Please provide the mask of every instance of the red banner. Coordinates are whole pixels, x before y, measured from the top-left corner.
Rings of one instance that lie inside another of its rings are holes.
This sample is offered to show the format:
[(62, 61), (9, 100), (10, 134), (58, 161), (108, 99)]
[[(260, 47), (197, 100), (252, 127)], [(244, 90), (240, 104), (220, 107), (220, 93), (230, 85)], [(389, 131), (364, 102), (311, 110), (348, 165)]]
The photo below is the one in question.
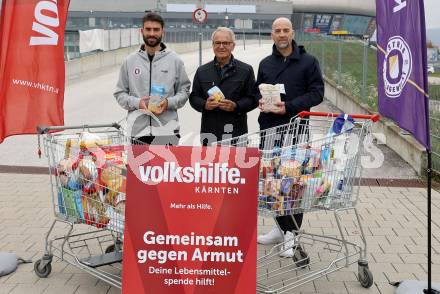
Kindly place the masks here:
[(320, 33), (320, 29), (318, 28), (307, 28), (303, 30), (305, 31), (303, 32), (312, 33)]
[[(171, 147), (166, 149), (161, 146), (134, 146), (134, 155), (129, 156), (129, 169), (127, 181), (127, 196), (124, 241), (123, 270), (123, 282), (122, 293), (159, 293), (163, 294), (192, 293), (256, 293), (256, 248), (259, 154), (257, 149), (208, 147)], [(139, 158), (147, 159), (148, 163), (139, 163)], [(140, 156), (146, 150), (146, 154)]]
[(19, 134), (35, 134), (37, 125), (64, 125), (64, 112), (63, 108), (65, 75), (64, 60), (64, 32), (67, 15), (69, 0), (3, 0), (0, 23), (0, 110), (0, 143), (8, 136)]

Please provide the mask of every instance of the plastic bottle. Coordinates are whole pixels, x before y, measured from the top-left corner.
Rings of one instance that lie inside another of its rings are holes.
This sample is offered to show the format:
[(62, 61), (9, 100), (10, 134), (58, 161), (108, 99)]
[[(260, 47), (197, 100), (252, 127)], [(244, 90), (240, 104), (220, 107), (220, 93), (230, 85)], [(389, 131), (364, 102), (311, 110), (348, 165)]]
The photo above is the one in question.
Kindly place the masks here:
[(343, 181), (344, 183), (343, 179), (339, 179), (341, 180), (338, 180), (336, 192), (336, 196), (339, 200), (342, 197), (343, 193)]

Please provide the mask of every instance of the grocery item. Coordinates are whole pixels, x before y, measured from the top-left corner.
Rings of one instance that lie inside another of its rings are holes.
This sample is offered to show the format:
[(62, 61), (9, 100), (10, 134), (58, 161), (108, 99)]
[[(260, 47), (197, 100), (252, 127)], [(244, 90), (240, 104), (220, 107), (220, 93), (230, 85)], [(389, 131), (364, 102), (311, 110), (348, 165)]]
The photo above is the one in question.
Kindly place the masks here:
[(74, 169), (72, 173), (68, 176), (67, 188), (73, 191), (74, 191), (82, 189), (83, 185), (83, 180), (82, 182), (81, 177), (78, 169)]
[(125, 193), (120, 193), (115, 199), (115, 205), (114, 207), (110, 206), (107, 207), (106, 214), (107, 216), (110, 220), (107, 226), (107, 228), (121, 233), (121, 235), (124, 231), (125, 217), (125, 206), (126, 198)]
[(269, 175), (273, 173), (273, 171), (272, 162), (268, 160), (262, 160), (260, 163), (260, 178), (265, 178)]
[[(93, 225), (100, 228), (106, 226), (112, 217), (118, 218), (115, 221), (119, 222), (123, 219), (125, 211), (125, 203), (126, 181), (125, 168), (126, 156), (124, 146), (93, 146), (79, 152), (77, 159), (61, 159), (56, 167), (56, 173), (63, 189), (60, 189), (58, 193), (58, 211), (62, 214), (69, 217), (75, 217), (90, 225)], [(67, 152), (71, 154), (74, 143), (70, 142), (66, 144)], [(112, 215), (108, 213), (109, 207), (115, 212)]]
[(309, 177), (307, 178), (305, 177), (301, 179), (302, 185), (303, 183), (304, 191), (302, 196), (302, 200), (300, 206), (303, 209), (311, 209), (314, 204), (315, 197), (316, 193), (321, 186), (323, 181), (321, 178), (317, 178)]
[(126, 186), (126, 181), (124, 157), (124, 150), (120, 148), (109, 148), (105, 150), (104, 160), (105, 161), (101, 168), (100, 176), (99, 181), (102, 186), (105, 187), (106, 194), (105, 197), (104, 202), (109, 204), (113, 206), (116, 205), (115, 198), (122, 192), (125, 196)]
[(317, 149), (307, 149), (306, 154), (302, 167), (302, 174), (312, 174), (317, 170), (320, 168), (320, 157), (321, 157), (320, 153), (321, 151)]
[(221, 100), (225, 99), (225, 97), (221, 90), (216, 86), (214, 86), (207, 91), (208, 95), (213, 97), (214, 98), (216, 102), (220, 102)]
[(288, 160), (283, 162), (279, 170), (279, 174), (282, 176), (291, 177), (296, 177), (301, 175), (301, 169), (302, 165), (300, 162), (293, 160)]
[(98, 170), (93, 160), (88, 158), (84, 158), (79, 161), (77, 169), (79, 172), (79, 176), (80, 184), (85, 187), (90, 187), (95, 183), (97, 178), (98, 178)]
[(291, 192), (291, 196), (293, 199), (293, 208), (295, 209), (300, 208), (302, 200), (304, 195), (305, 185), (303, 182), (296, 182), (292, 187)]
[(341, 114), (337, 117), (336, 117), (329, 132), (329, 133), (334, 134), (339, 134), (351, 131), (354, 127), (354, 120), (350, 115), (346, 114)]
[(280, 179), (276, 178), (272, 180), (272, 184), (271, 188), (272, 190), (270, 194), (268, 195), (276, 196), (274, 197), (280, 196), (281, 184), (282, 179)]
[(272, 195), (272, 183), (273, 179), (271, 178), (267, 178), (269, 179), (264, 179), (263, 182), (263, 194), (268, 196)]
[(288, 177), (284, 177), (281, 181), (280, 192), (280, 194), (286, 196), (291, 195), (293, 184), (294, 186), (295, 180), (292, 178)]
[(58, 192), (58, 211), (62, 214), (68, 217), (80, 218), (84, 218), (83, 211), (81, 201), (81, 191), (74, 191), (65, 188), (61, 188)]
[(74, 163), (73, 160), (69, 159), (62, 159), (58, 164), (56, 168), (56, 174), (57, 174), (61, 184), (64, 187), (68, 187), (69, 178), (71, 175), (73, 171), (73, 167)]
[(295, 160), (296, 152), (296, 147), (291, 147), (289, 148), (283, 148), (283, 149), (280, 156), (281, 158), (281, 163), (282, 163), (289, 160)]
[(315, 198), (313, 202), (313, 206), (326, 206), (328, 202), (329, 200), (330, 202), (330, 197), (327, 197), (329, 193), (331, 187), (331, 183), (328, 181), (324, 181), (320, 187), (316, 190), (315, 194)]
[(164, 98), (165, 94), (165, 89), (163, 86), (157, 85), (152, 85), (151, 88), (149, 101), (148, 106), (148, 110), (153, 111), (151, 112), (156, 112), (160, 111), (160, 104)]
[(261, 94), (263, 102), (263, 111), (276, 111), (280, 108), (274, 104), (278, 103), (276, 102), (281, 102), (280, 90), (279, 85), (275, 85), (267, 84), (264, 83), (259, 85), (260, 94)]
[(273, 203), (271, 208), (272, 210), (273, 211), (277, 213), (277, 215), (284, 215), (284, 196), (279, 196), (274, 199), (276, 199)]
[(82, 203), (84, 214), (84, 218), (86, 224), (93, 225), (99, 228), (103, 227), (110, 221), (106, 213), (107, 207), (101, 199), (100, 192), (98, 191), (92, 191), (87, 193), (83, 193), (82, 198)]

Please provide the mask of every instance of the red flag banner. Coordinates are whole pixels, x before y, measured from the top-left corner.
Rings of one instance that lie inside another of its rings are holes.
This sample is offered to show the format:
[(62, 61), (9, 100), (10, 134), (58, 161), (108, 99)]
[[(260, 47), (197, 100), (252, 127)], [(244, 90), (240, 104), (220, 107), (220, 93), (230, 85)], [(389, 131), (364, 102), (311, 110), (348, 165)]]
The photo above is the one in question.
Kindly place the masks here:
[(63, 108), (65, 75), (64, 60), (64, 33), (68, 10), (69, 0), (3, 0), (0, 23), (0, 143), (8, 136), (20, 134), (35, 134), (37, 125), (64, 125), (64, 112)]
[[(125, 214), (125, 229), (124, 236), (122, 294), (138, 293), (185, 294), (225, 293), (256, 294), (256, 250), (259, 153), (256, 148), (202, 147), (193, 147), (185, 146), (164, 148), (163, 146), (133, 146), (133, 154), (129, 154), (129, 168), (127, 178), (127, 198)], [(139, 163), (139, 158), (148, 159), (149, 162)]]

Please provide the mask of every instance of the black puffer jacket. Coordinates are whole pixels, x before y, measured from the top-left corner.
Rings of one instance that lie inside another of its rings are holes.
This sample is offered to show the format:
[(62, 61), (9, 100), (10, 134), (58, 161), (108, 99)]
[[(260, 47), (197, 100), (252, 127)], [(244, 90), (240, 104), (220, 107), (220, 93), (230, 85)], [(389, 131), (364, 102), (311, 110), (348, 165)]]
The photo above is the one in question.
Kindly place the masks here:
[[(257, 78), (256, 87), (262, 83), (271, 84), (284, 84), (286, 94), (281, 94), (281, 100), (286, 102), (286, 114), (282, 115), (271, 113), (265, 113), (261, 112), (258, 120), (260, 125), (261, 130), (288, 123), (292, 117), (305, 110), (310, 110), (310, 108), (319, 104), (323, 101), (324, 93), (324, 83), (318, 61), (314, 56), (307, 54), (303, 46), (298, 46), (293, 40), (293, 53), (287, 57), (283, 57), (274, 45), (272, 54), (265, 58), (260, 63)], [(257, 93), (256, 97), (257, 101), (262, 98), (257, 88)]]
[[(201, 133), (212, 133), (220, 141), (224, 132), (224, 128), (226, 124), (232, 124), (233, 128), (232, 135), (234, 137), (247, 133), (247, 113), (257, 107), (258, 103), (255, 99), (255, 78), (253, 70), (251, 66), (236, 59), (234, 59), (233, 65), (224, 74), (222, 79), (216, 67), (215, 60), (199, 67), (195, 75), (191, 94), (189, 100), (192, 107), (196, 110), (202, 113), (201, 129)], [(206, 101), (209, 96), (206, 92), (214, 86), (219, 87), (223, 93), (226, 99), (232, 100), (237, 104), (237, 108), (232, 112), (224, 111), (218, 108), (211, 110), (205, 110)]]

